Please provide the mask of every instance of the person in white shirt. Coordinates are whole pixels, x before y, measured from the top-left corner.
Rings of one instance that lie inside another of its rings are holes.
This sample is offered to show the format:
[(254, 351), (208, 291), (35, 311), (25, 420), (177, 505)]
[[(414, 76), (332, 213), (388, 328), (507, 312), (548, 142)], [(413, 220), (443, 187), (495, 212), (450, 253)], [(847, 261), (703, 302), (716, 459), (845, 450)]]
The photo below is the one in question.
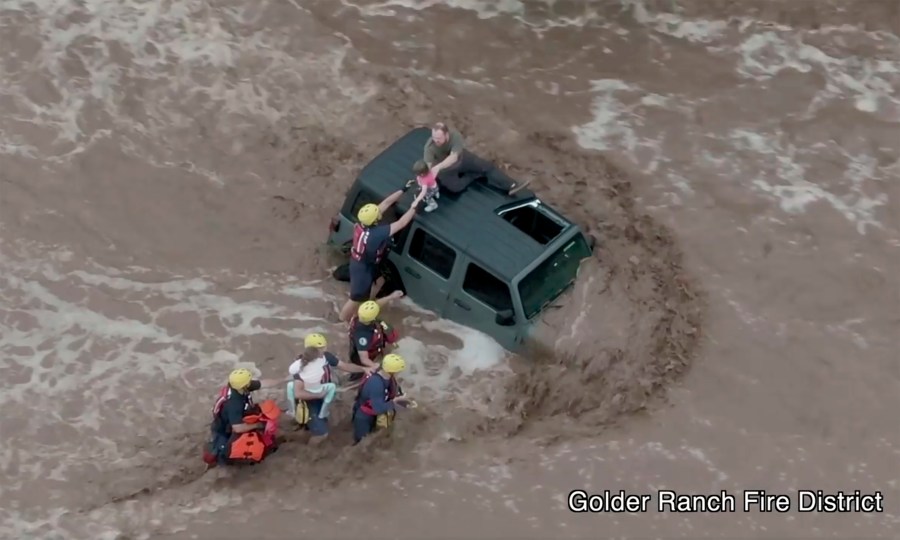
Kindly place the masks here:
[(326, 351), (327, 343), (325, 336), (319, 333), (307, 335), (304, 341), (304, 350), (288, 368), (293, 380), (287, 383), (288, 402), (294, 407), (294, 418), (301, 427), (307, 429), (312, 435), (310, 442), (316, 444), (328, 436), (328, 407), (335, 397), (336, 385), (333, 381), (332, 372), (334, 368), (350, 373), (366, 373), (368, 368), (343, 361)]

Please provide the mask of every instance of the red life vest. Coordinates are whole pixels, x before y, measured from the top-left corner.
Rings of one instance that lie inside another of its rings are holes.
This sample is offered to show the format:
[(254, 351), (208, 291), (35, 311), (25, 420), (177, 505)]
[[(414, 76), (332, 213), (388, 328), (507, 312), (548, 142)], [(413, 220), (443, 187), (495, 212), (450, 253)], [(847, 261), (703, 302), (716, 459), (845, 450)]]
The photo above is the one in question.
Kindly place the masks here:
[[(399, 385), (394, 377), (391, 377), (385, 390), (385, 399), (388, 401), (392, 400), (400, 394), (400, 390)], [(377, 415), (373, 408), (370, 400), (366, 400), (365, 402), (361, 402), (359, 406), (359, 410), (364, 413), (371, 416), (377, 416)], [(376, 373), (371, 373), (364, 376), (360, 385), (357, 397), (357, 402), (361, 401), (363, 389), (366, 383), (371, 377), (376, 376)]]
[[(389, 334), (385, 332), (385, 326), (383, 322), (377, 319), (372, 323), (374, 328), (372, 340), (367, 350), (370, 360), (374, 361), (381, 355), (388, 344), (396, 342), (397, 338), (396, 331), (392, 329)], [(362, 323), (359, 321), (358, 316), (354, 316), (351, 320), (348, 335), (350, 342), (350, 347), (351, 351), (356, 351), (357, 343), (354, 337), (357, 326)]]
[[(360, 262), (371, 262), (366, 260), (366, 252), (369, 239), (370, 228), (357, 223), (354, 227), (352, 243), (350, 253), (351, 259)], [(383, 260), (389, 246), (389, 242), (377, 250), (374, 262), (374, 264), (379, 264)]]
[(332, 377), (331, 366), (326, 362), (323, 375), (320, 381), (320, 384), (332, 383)]

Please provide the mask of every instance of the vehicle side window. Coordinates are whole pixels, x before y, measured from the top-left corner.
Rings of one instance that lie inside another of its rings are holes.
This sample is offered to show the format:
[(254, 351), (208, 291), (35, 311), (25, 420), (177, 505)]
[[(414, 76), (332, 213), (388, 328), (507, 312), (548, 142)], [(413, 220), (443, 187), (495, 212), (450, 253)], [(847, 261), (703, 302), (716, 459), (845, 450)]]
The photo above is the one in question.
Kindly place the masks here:
[(425, 231), (418, 227), (413, 234), (409, 249), (409, 255), (413, 258), (445, 279), (449, 279), (457, 256), (456, 252), (450, 247)]
[(505, 283), (476, 264), (471, 263), (468, 265), (463, 284), (463, 290), (468, 294), (491, 307), (497, 311), (513, 310), (512, 298), (509, 286)]
[[(350, 215), (353, 222), (356, 223), (356, 216), (361, 208), (368, 203), (378, 204), (382, 201), (368, 190), (361, 189), (356, 197), (352, 206)], [(409, 227), (405, 227), (399, 231), (392, 237), (393, 247), (393, 251), (402, 254), (409, 231)], [(380, 223), (392, 223), (398, 219), (400, 215), (397, 211), (395, 206), (390, 206), (385, 212)]]

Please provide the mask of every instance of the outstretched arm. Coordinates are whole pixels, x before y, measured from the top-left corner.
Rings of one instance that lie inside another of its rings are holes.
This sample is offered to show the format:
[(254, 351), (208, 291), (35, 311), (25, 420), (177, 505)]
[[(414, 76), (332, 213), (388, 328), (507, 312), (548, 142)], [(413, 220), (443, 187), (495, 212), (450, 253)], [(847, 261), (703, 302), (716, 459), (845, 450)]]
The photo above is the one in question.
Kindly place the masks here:
[(394, 300), (401, 298), (405, 295), (401, 290), (397, 290), (386, 296), (375, 300), (376, 303), (382, 308)]
[(402, 189), (393, 193), (387, 197), (378, 205), (379, 211), (382, 215), (388, 209), (396, 203), (405, 192), (406, 191)]
[(447, 158), (431, 167), (431, 171), (436, 175), (441, 171), (453, 166), (453, 165), (457, 164), (464, 149), (464, 142), (462, 138), (462, 135), (455, 131), (451, 131), (450, 138), (451, 151)]
[(431, 168), (431, 172), (436, 175), (440, 173), (441, 171), (453, 166), (458, 162), (460, 154), (454, 151), (449, 154), (448, 157), (439, 163), (438, 163)]
[(266, 388), (279, 386), (294, 379), (292, 377), (288, 377), (284, 379), (263, 379), (259, 380), (260, 384), (260, 388)]
[(237, 433), (242, 433), (265, 428), (265, 424), (260, 422), (251, 424), (244, 423), (243, 418), (244, 414), (243, 405), (230, 399), (226, 404), (222, 412), (224, 419), (231, 427), (232, 432)]
[(420, 191), (407, 212), (396, 221), (390, 225), (390, 235), (393, 236), (410, 224), (416, 213), (418, 205), (421, 203), (425, 196), (425, 190), (420, 190)]
[(363, 373), (368, 371), (366, 367), (357, 365), (346, 361), (340, 360), (336, 367), (341, 370), (346, 372), (353, 373)]
[(370, 359), (368, 352), (364, 350), (360, 351), (358, 349), (358, 354), (361, 362), (363, 366), (363, 371), (365, 371), (379, 367), (378, 364)]

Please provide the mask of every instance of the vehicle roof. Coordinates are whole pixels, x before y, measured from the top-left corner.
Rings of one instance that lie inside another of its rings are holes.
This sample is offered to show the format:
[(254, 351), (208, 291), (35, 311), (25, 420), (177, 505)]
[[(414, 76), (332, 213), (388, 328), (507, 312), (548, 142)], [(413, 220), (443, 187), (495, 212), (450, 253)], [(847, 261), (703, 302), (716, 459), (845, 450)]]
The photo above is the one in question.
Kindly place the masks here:
[[(441, 193), (438, 208), (434, 213), (418, 213), (415, 220), (456, 247), (465, 251), (468, 256), (502, 279), (511, 281), (555, 243), (544, 246), (496, 214), (498, 208), (537, 199), (535, 194), (526, 188), (511, 197), (486, 186), (484, 182), (478, 181), (472, 183), (459, 195)], [(431, 130), (421, 126), (412, 130), (392, 144), (363, 168), (357, 180), (362, 186), (374, 192), (377, 197), (384, 198), (402, 187), (414, 175), (411, 171), (413, 163), (423, 157), (423, 149)], [(402, 213), (407, 210), (412, 199), (412, 191), (397, 203), (397, 210)], [(573, 224), (566, 219), (567, 226), (563, 233)]]

